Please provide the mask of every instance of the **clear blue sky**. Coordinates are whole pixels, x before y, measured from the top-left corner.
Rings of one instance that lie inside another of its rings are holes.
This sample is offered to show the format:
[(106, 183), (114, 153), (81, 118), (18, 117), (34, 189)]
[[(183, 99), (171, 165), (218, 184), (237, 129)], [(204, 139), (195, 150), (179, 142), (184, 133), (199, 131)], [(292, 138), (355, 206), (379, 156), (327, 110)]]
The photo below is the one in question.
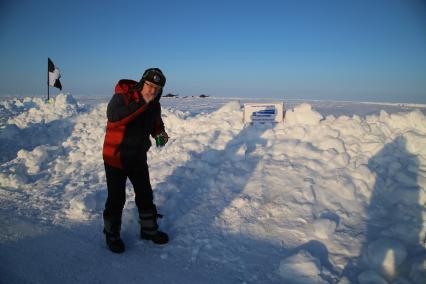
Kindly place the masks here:
[(426, 0), (329, 0), (199, 1), (160, 1), (56, 0), (46, 1), (0, 0), (0, 94), (41, 95), (46, 93), (47, 56), (61, 69), (63, 91), (76, 95), (112, 95), (114, 84), (121, 78), (139, 79), (143, 71), (149, 67), (160, 67), (168, 77), (165, 91), (185, 95), (205, 94), (215, 96), (349, 100), (426, 103)]

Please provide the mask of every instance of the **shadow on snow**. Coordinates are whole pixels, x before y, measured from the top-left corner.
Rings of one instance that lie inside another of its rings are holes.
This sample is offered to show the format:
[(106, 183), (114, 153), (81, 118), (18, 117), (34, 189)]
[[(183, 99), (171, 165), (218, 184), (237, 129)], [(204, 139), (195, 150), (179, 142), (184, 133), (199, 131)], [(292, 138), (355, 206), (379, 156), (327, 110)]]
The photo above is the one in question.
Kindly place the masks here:
[[(165, 181), (157, 185), (157, 189), (164, 195), (164, 206), (160, 210), (167, 214), (163, 225), (170, 234), (171, 238), (171, 246), (181, 246), (187, 260), (186, 266), (189, 270), (196, 269), (200, 265), (212, 267), (221, 266), (224, 270), (222, 274), (234, 275), (234, 281), (245, 281), (263, 283), (283, 283), (277, 272), (281, 260), (302, 250), (306, 250), (321, 261), (322, 265), (328, 268), (330, 272), (335, 272), (328, 258), (328, 251), (324, 244), (318, 241), (311, 241), (301, 246), (290, 249), (283, 247), (280, 243), (259, 239), (239, 233), (231, 233), (220, 227), (221, 222), (227, 222), (221, 214), (237, 198), (242, 198), (248, 203), (252, 202), (250, 195), (245, 195), (244, 190), (251, 180), (262, 159), (262, 148), (266, 147), (267, 141), (261, 137), (273, 125), (253, 125), (246, 127), (230, 141), (226, 145), (223, 150), (208, 149), (201, 153), (191, 153), (191, 159), (168, 176)], [(334, 282), (331, 275), (329, 281)]]
[(392, 253), (391, 248), (376, 251), (376, 255), (371, 255), (372, 251), (368, 252), (370, 246), (374, 241), (393, 240), (403, 244), (407, 252), (406, 260), (398, 268), (395, 277), (399, 275), (408, 276), (410, 266), (418, 257), (426, 256), (424, 246), (425, 236), (421, 236), (423, 225), (422, 211), (424, 205), (419, 204), (420, 192), (422, 190), (418, 184), (417, 177), (419, 169), (419, 159), (407, 150), (407, 140), (401, 136), (384, 146), (385, 147), (369, 160), (368, 167), (376, 176), (376, 181), (367, 211), (367, 216), (364, 241), (358, 258), (349, 261), (343, 273), (354, 283), (358, 283), (358, 275), (364, 271), (374, 269), (379, 272), (378, 268), (373, 265), (370, 258), (374, 258), (374, 264), (383, 265), (388, 254)]

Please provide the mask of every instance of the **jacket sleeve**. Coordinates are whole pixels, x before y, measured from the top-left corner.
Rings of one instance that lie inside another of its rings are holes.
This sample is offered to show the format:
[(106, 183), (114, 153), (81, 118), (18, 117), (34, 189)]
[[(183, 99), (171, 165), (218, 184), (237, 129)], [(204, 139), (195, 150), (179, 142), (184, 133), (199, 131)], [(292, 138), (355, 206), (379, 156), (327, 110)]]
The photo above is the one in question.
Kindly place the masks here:
[(151, 135), (154, 139), (160, 133), (165, 131), (164, 124), (164, 123), (161, 117), (161, 106), (159, 102), (157, 104), (156, 102), (154, 106), (155, 110), (155, 114), (156, 113), (154, 125), (153, 130), (151, 134)]
[(137, 102), (133, 101), (126, 105), (125, 100), (121, 95), (115, 94), (112, 98), (108, 104), (107, 109), (108, 126), (112, 127), (116, 127), (121, 126), (127, 124), (132, 121), (143, 112), (148, 108), (148, 104), (142, 103), (138, 104)]
[(133, 113), (140, 107), (140, 105), (134, 101), (131, 101), (127, 106), (125, 103), (124, 97), (118, 94), (115, 94), (112, 98), (108, 104), (107, 109), (107, 115), (108, 121), (113, 122), (115, 122), (119, 121)]

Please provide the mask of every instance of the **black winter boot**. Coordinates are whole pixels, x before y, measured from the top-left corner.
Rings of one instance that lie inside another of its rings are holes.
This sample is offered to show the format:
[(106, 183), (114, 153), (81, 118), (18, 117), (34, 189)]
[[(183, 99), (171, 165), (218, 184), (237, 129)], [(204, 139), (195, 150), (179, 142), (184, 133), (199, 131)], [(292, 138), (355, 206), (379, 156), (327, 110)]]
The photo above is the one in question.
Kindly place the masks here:
[(157, 218), (163, 218), (162, 214), (157, 214), (156, 206), (152, 209), (148, 210), (140, 210), (139, 215), (140, 220), (139, 221), (141, 225), (140, 237), (141, 239), (150, 240), (157, 244), (167, 244), (169, 239), (167, 234), (163, 232), (158, 230), (159, 227), (157, 223)]
[(121, 216), (116, 216), (110, 217), (112, 216), (106, 216), (104, 213), (104, 229), (103, 231), (105, 235), (106, 239), (106, 243), (110, 250), (115, 253), (123, 253), (125, 250), (125, 246), (121, 238), (120, 239), (121, 220)]

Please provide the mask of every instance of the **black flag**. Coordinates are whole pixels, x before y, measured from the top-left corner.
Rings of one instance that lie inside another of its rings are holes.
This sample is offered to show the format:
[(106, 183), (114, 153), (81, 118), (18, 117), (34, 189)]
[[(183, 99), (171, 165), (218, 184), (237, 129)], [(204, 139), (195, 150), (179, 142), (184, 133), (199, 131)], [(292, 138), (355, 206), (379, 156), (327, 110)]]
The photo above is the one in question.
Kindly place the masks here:
[(62, 86), (60, 80), (59, 80), (61, 76), (60, 73), (59, 69), (55, 66), (50, 58), (48, 58), (48, 75), (49, 73), (48, 82), (49, 86), (52, 86), (62, 90)]

